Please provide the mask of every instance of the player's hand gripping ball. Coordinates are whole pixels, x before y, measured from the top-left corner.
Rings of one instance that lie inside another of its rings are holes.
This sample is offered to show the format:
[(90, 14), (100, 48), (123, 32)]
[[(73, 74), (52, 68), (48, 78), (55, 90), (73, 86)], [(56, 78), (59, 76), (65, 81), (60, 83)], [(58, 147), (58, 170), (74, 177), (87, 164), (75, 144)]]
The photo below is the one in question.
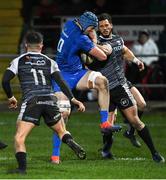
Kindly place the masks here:
[(91, 64), (95, 59), (95, 58), (91, 56), (84, 53), (81, 53), (81, 58), (84, 64)]

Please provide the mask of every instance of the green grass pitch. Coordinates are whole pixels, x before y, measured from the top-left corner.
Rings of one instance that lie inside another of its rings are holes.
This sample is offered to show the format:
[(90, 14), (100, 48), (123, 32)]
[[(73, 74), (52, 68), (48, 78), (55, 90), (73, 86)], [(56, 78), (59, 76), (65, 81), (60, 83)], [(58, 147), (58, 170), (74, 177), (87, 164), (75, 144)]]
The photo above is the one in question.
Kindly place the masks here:
[[(51, 164), (49, 161), (52, 149), (52, 132), (42, 121), (40, 126), (34, 129), (26, 141), (28, 166), (27, 175), (22, 176), (20, 175), (16, 175), (6, 174), (7, 170), (17, 167), (17, 164), (14, 155), (14, 147), (13, 142), (15, 131), (15, 124), (17, 113), (13, 112), (4, 112), (0, 114), (0, 139), (8, 144), (7, 148), (0, 151), (0, 178), (5, 179), (20, 179), (27, 178), (36, 179), (102, 179), (119, 179), (123, 178), (128, 179), (148, 179), (166, 179), (166, 164), (157, 164), (152, 161), (150, 153), (140, 138), (139, 139), (142, 145), (141, 148), (136, 148), (131, 145), (128, 139), (123, 137), (123, 133), (126, 127), (123, 123), (120, 114), (117, 121), (123, 125), (123, 130), (114, 136), (115, 139), (112, 151), (116, 158), (116, 160), (103, 160), (100, 155), (99, 149), (101, 148), (102, 141), (99, 126), (99, 117), (97, 113), (73, 113), (68, 124), (68, 128), (77, 142), (78, 142), (83, 146), (87, 153), (87, 160), (79, 160), (75, 155), (66, 145), (62, 144), (61, 155), (62, 164), (58, 165)], [(166, 158), (166, 112), (154, 112), (152, 113), (146, 113), (142, 119), (148, 126), (150, 130), (156, 146), (162, 155)]]

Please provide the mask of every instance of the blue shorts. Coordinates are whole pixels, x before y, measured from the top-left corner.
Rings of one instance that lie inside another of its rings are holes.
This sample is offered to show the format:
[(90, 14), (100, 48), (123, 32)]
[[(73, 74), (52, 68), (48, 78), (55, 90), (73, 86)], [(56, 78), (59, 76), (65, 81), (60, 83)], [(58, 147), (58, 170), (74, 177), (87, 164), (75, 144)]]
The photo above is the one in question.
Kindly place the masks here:
[[(66, 82), (70, 89), (73, 90), (76, 86), (80, 79), (85, 75), (88, 70), (84, 69), (83, 70), (79, 70), (81, 71), (75, 73), (65, 72), (61, 71), (61, 74), (63, 78)], [(52, 80), (52, 85), (54, 92), (58, 92), (62, 90), (60, 88), (56, 83), (56, 82)]]

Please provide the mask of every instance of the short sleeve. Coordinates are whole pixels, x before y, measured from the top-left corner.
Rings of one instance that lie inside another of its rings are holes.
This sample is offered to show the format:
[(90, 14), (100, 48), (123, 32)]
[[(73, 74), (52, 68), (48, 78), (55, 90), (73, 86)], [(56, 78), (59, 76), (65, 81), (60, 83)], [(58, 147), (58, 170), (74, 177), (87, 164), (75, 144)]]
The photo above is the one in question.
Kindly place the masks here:
[(18, 74), (18, 64), (19, 58), (16, 58), (12, 61), (11, 61), (10, 65), (7, 69), (13, 72), (15, 75)]
[(58, 66), (56, 62), (55, 61), (51, 59), (51, 74), (52, 74), (56, 71), (60, 71)]

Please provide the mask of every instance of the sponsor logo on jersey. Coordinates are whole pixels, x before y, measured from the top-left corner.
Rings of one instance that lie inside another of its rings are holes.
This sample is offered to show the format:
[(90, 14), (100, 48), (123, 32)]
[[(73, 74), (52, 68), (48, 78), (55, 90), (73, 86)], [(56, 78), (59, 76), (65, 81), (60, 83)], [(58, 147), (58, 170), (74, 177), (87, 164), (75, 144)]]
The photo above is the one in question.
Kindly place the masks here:
[(113, 47), (114, 51), (119, 51), (123, 49), (123, 46), (122, 45), (118, 45), (118, 46)]
[(47, 105), (54, 106), (55, 104), (55, 102), (53, 101), (39, 101), (35, 104), (43, 105)]
[(119, 40), (116, 41), (118, 45), (121, 45), (121, 41)]
[(38, 60), (35, 62), (25, 62), (25, 64), (35, 65), (39, 66), (43, 66), (47, 63), (43, 60)]

